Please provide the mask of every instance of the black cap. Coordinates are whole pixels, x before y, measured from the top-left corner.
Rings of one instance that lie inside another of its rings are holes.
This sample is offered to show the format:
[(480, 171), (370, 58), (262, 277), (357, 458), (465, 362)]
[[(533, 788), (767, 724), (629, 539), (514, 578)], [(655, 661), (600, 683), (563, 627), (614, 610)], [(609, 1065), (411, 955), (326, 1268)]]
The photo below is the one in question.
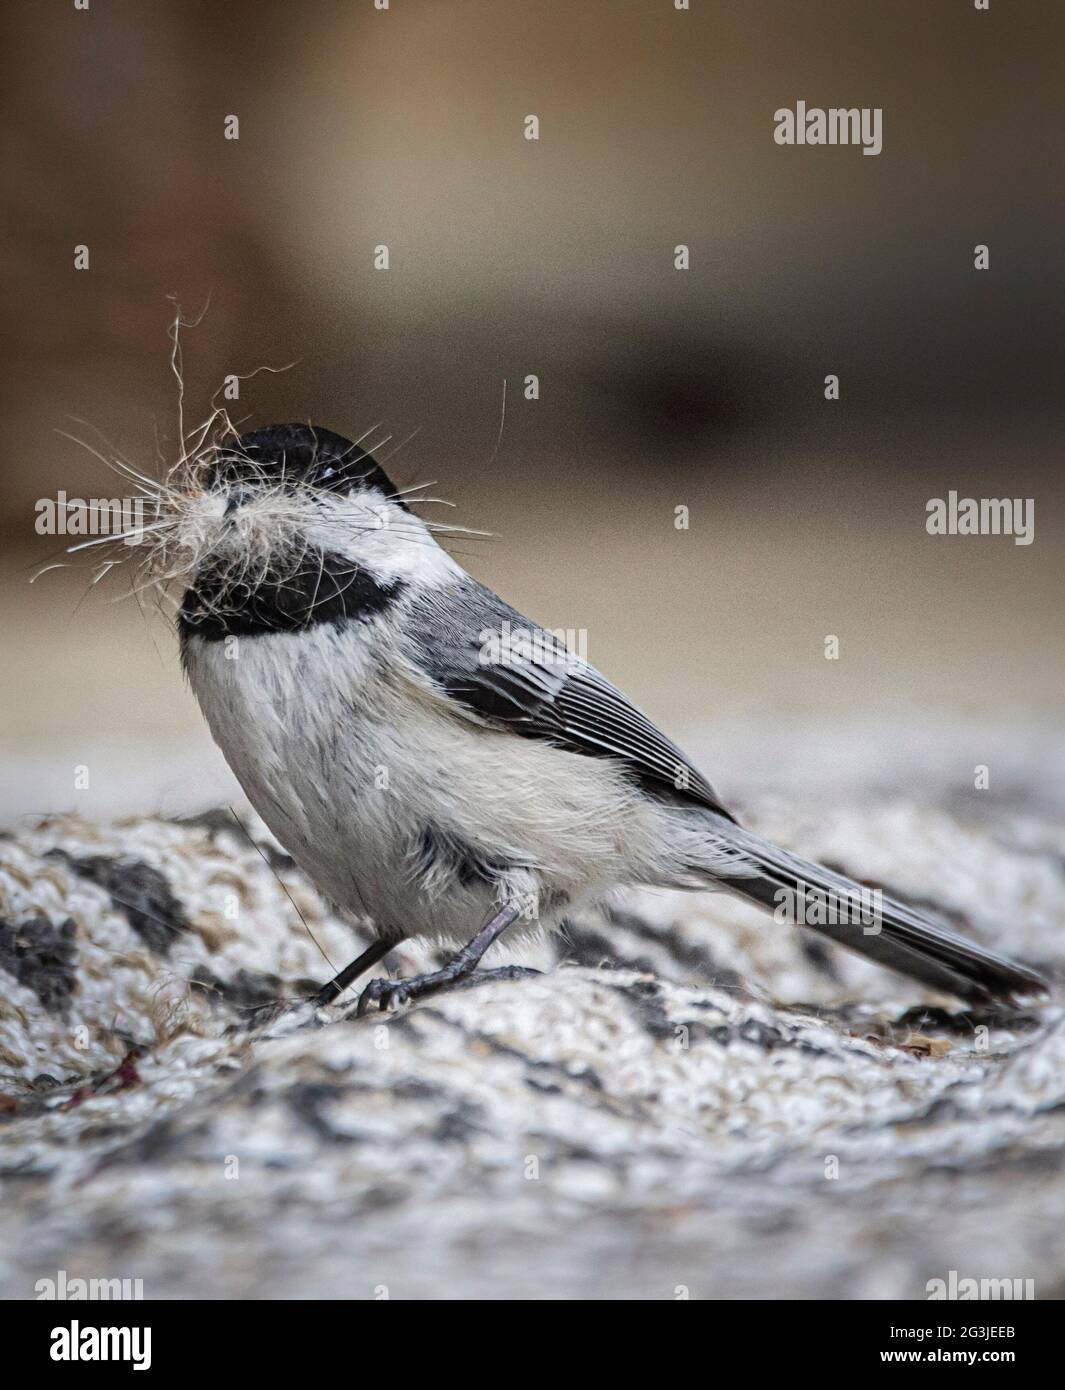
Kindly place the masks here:
[[(395, 492), (393, 485), (372, 454), (346, 438), (326, 428), (298, 423), (269, 426), (244, 434), (232, 445), (221, 444), (211, 466), (211, 484), (225, 486), (256, 484), (306, 486), (344, 493), (375, 488), (391, 499)], [(403, 506), (401, 499), (395, 498), (398, 505)]]

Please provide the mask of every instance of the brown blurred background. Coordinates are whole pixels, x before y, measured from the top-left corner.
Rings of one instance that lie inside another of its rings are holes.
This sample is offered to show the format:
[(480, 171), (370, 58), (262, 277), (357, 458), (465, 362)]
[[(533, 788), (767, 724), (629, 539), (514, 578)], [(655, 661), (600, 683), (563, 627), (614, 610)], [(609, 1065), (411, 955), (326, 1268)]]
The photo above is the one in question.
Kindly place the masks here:
[[(175, 393), (166, 338), (172, 295), (202, 323), (183, 337), (189, 416), (197, 419), (226, 374), (297, 364), (246, 382), (230, 414), (251, 424), (305, 418), (357, 437), (378, 420), (396, 442), (421, 429), (387, 467), (399, 485), (431, 479), (495, 540), (457, 546), (476, 574), (547, 625), (588, 630), (588, 655), (699, 755), (733, 795), (746, 785), (736, 730), (769, 729), (760, 746), (783, 749), (820, 726), (896, 730), (903, 741), (939, 727), (1019, 729), (1059, 723), (1062, 708), (1063, 142), (1065, 14), (1057, 0), (973, 7), (971, 0), (696, 0), (682, 13), (668, 0), (396, 0), (383, 12), (369, 0), (210, 4), (189, 0), (55, 0), (8, 9), (4, 90), (6, 349), (0, 609), (5, 630), (2, 815), (71, 807), (180, 810), (227, 793), (227, 776), (182, 685), (171, 634), (158, 618), (144, 619), (116, 576), (84, 598), (89, 567), (27, 578), (61, 542), (34, 535), (34, 502), (45, 496), (116, 496), (118, 481), (57, 431), (96, 428), (142, 467), (175, 453)], [(883, 107), (883, 152), (776, 146), (772, 113), (801, 99), (810, 105)], [(926, 535), (925, 503), (953, 488), (963, 495), (1035, 498), (1035, 542)], [(825, 374), (840, 375), (841, 400), (824, 401)], [(991, 270), (973, 270), (975, 244), (990, 246)], [(392, 269), (373, 270), (373, 248), (388, 244)], [(691, 270), (673, 269), (676, 244), (691, 247)], [(825, 635), (840, 636), (841, 660), (824, 660)], [(75, 245), (90, 247), (90, 270), (74, 271)], [(90, 790), (73, 789), (77, 764), (91, 767)], [(528, 113), (541, 121), (539, 142), (522, 138)], [(539, 376), (540, 400), (523, 398), (526, 374)], [(673, 529), (676, 506), (690, 508), (690, 530)], [(226, 116), (239, 116), (239, 140), (224, 139)]]

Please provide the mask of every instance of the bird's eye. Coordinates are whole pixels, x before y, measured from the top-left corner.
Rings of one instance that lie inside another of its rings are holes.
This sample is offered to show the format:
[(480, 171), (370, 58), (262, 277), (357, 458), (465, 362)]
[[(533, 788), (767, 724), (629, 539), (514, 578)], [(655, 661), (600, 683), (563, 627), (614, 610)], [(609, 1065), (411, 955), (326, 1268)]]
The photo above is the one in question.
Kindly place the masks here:
[(374, 467), (374, 459), (360, 450), (348, 458), (320, 460), (310, 468), (305, 479), (306, 485), (334, 492), (346, 492), (365, 485), (366, 476)]

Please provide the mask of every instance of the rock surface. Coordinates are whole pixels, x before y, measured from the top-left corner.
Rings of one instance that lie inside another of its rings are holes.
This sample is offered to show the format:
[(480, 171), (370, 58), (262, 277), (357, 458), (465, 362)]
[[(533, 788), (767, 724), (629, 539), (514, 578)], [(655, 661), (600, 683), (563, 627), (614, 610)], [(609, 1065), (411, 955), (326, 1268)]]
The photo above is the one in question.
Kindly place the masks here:
[[(386, 1017), (354, 1018), (354, 995), (317, 1014), (299, 1001), (360, 948), (351, 928), (325, 912), (308, 884), (249, 814), (245, 833), (225, 810), (185, 823), (146, 819), (98, 825), (58, 816), (0, 840), (0, 1294), (32, 1298), (38, 1279), (140, 1278), (145, 1297), (882, 1297), (924, 1298), (930, 1278), (1033, 1278), (1038, 1296), (1065, 1296), (1065, 1021), (1059, 1005), (976, 1014), (792, 931), (722, 895), (633, 892), (573, 920), (567, 937), (522, 960), (552, 969), (539, 977), (469, 986)], [(1065, 916), (1065, 836), (1048, 820), (1004, 805), (979, 820), (894, 800), (859, 808), (842, 799), (815, 833), (801, 809), (767, 802), (746, 812), (759, 831), (943, 912), (966, 930), (1060, 978)], [(389, 973), (413, 973), (435, 959), (431, 946), (415, 942), (388, 957)], [(520, 958), (497, 947), (495, 962)]]

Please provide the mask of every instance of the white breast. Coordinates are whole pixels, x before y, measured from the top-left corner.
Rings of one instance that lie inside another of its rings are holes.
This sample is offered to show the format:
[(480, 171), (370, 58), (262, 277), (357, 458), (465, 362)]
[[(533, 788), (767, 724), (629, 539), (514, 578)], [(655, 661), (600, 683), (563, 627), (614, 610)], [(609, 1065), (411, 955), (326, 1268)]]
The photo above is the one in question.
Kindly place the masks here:
[(467, 941), (491, 907), (498, 889), (476, 877), (420, 876), (416, 870), (428, 826), (474, 848), (486, 863), (527, 865), (543, 926), (554, 926), (572, 902), (626, 880), (655, 878), (652, 847), (659, 839), (658, 812), (634, 791), (615, 766), (507, 733), (481, 728), (413, 684), (399, 661), (367, 646), (360, 624), (339, 628), (326, 624), (295, 634), (269, 634), (223, 643), (190, 639), (185, 649), (189, 678), (215, 739), (255, 809), (324, 895), (345, 911), (372, 916), (380, 933), (397, 937), (432, 934), (451, 941)]

